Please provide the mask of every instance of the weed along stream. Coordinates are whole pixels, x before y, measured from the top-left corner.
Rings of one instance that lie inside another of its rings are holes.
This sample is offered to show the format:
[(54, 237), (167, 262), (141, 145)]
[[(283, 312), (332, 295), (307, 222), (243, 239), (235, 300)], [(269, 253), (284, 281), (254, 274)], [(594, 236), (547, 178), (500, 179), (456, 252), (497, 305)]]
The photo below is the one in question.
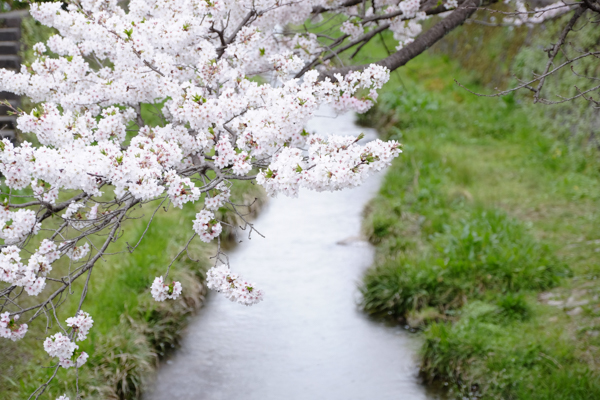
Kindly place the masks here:
[[(250, 400), (338, 400), (386, 399), (423, 400), (432, 398), (418, 381), (415, 354), (418, 343), (399, 327), (391, 327), (371, 320), (363, 314), (357, 306), (358, 295), (357, 286), (363, 272), (373, 262), (373, 248), (359, 238), (363, 208), (376, 192), (380, 183), (381, 173), (358, 188), (332, 193), (318, 193), (303, 191), (297, 199), (282, 197), (272, 199), (256, 221), (256, 227), (266, 238), (253, 235), (251, 241), (246, 238), (229, 254), (232, 269), (263, 288), (266, 300), (252, 307), (240, 306), (212, 292), (205, 307), (190, 324), (180, 349), (160, 368), (154, 388), (148, 388), (147, 400), (232, 400), (242, 398)], [(352, 113), (336, 117), (329, 111), (321, 111), (320, 116), (312, 120), (309, 129), (321, 133), (366, 134), (365, 141), (375, 138), (375, 131), (355, 126)]]

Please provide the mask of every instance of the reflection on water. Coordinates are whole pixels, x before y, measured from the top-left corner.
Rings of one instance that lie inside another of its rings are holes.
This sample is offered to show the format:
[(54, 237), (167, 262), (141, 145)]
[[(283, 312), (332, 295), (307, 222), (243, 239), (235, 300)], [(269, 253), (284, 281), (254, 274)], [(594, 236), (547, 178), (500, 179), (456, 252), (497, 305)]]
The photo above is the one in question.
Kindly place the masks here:
[[(379, 188), (380, 175), (358, 188), (334, 193), (302, 192), (297, 200), (283, 197), (271, 200), (255, 223), (266, 239), (254, 235), (250, 241), (246, 238), (230, 255), (231, 268), (264, 289), (265, 301), (250, 308), (233, 303), (212, 292), (205, 307), (190, 324), (180, 349), (159, 371), (154, 389), (147, 399), (210, 400), (258, 399), (262, 400), (365, 399), (391, 399), (418, 400), (431, 398), (418, 382), (414, 352), (418, 343), (399, 327), (392, 327), (369, 320), (356, 306), (358, 295), (356, 287), (364, 270), (372, 263), (373, 249), (359, 238), (362, 209)], [(355, 126), (351, 113), (336, 118), (326, 117), (315, 118), (308, 127), (312, 130), (322, 133), (367, 134), (366, 141), (375, 137), (374, 131)], [(326, 109), (322, 114), (332, 114)]]

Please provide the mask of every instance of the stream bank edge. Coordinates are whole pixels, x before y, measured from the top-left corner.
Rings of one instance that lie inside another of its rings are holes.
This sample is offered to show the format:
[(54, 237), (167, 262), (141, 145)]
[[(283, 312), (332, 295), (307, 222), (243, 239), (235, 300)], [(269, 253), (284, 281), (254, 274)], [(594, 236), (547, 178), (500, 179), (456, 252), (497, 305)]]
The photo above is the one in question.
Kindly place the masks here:
[(363, 307), (367, 313), (388, 316), (423, 332), (421, 372), (426, 381), (446, 387), (451, 398), (554, 399), (600, 399), (600, 351), (599, 256), (587, 243), (595, 243), (595, 227), (599, 223), (600, 184), (597, 153), (563, 143), (559, 125), (554, 132), (545, 130), (544, 111), (522, 104), (516, 99), (480, 99), (470, 95), (453, 84), (454, 77), (477, 89), (477, 78), (443, 56), (424, 55), (392, 78), (375, 108), (360, 118), (363, 123), (378, 128), (385, 139), (397, 139), (405, 145), (405, 152), (388, 171), (379, 194), (367, 207), (363, 230), (377, 249), (375, 263), (362, 280)]

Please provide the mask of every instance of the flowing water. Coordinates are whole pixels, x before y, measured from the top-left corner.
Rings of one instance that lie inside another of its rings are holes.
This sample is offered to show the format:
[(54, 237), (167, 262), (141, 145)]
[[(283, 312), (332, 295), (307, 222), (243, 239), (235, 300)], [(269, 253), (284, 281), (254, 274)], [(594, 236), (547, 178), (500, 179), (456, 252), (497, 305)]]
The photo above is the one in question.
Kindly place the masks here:
[[(359, 188), (332, 193), (301, 192), (298, 199), (282, 197), (271, 199), (254, 224), (265, 238), (254, 235), (250, 241), (246, 237), (229, 255), (232, 269), (261, 287), (265, 293), (265, 300), (257, 305), (246, 307), (233, 303), (216, 293), (211, 293), (205, 306), (190, 324), (180, 349), (160, 368), (154, 387), (146, 397), (153, 400), (238, 400), (313, 400), (320, 399), (337, 400), (388, 399), (421, 400), (433, 398), (418, 381), (415, 354), (417, 343), (404, 329), (384, 325), (365, 316), (357, 306), (358, 295), (357, 286), (363, 273), (373, 261), (373, 248), (359, 237), (363, 208), (378, 190), (381, 179), (381, 173)], [(329, 110), (324, 110), (309, 125), (309, 129), (321, 133), (366, 134), (365, 140), (373, 140), (375, 131), (355, 126), (353, 113), (336, 116)]]

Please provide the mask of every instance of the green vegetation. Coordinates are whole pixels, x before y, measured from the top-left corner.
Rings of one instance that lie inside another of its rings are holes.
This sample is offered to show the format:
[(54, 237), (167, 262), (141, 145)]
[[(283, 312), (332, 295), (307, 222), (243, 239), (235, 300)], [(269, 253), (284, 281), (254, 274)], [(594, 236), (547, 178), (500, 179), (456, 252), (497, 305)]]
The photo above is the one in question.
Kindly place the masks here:
[[(364, 123), (379, 128), (384, 138), (400, 140), (405, 150), (389, 170), (379, 193), (368, 208), (363, 229), (377, 248), (375, 266), (366, 273), (362, 286), (364, 310), (370, 314), (391, 317), (423, 332), (421, 372), (426, 380), (448, 388), (451, 398), (514, 399), (600, 399), (600, 284), (600, 251), (597, 230), (600, 220), (600, 162), (595, 146), (564, 140), (564, 125), (548, 123), (547, 110), (517, 96), (483, 98), (472, 95), (454, 83), (454, 78), (474, 91), (485, 91), (477, 71), (469, 73), (443, 55), (422, 55), (394, 74), (380, 97), (376, 108), (361, 118)], [(362, 52), (379, 51), (380, 42)]]
[[(171, 268), (170, 277), (183, 283), (183, 296), (177, 300), (158, 303), (151, 298), (149, 288), (155, 276), (163, 275), (166, 268), (189, 239), (192, 220), (200, 205), (188, 205), (182, 210), (171, 209), (167, 212), (160, 208), (139, 247), (132, 253), (109, 256), (95, 266), (83, 310), (91, 314), (95, 322), (87, 340), (80, 343), (80, 349), (91, 354), (88, 363), (79, 372), (79, 386), (85, 398), (138, 398), (145, 383), (152, 373), (159, 359), (177, 344), (188, 317), (202, 305), (206, 291), (204, 284), (204, 274), (209, 264), (208, 256), (214, 252), (214, 246), (201, 243), (198, 239), (192, 243), (189, 254), (194, 261), (183, 254)], [(24, 340), (17, 342), (0, 341), (0, 385), (3, 399), (24, 399), (51, 375), (54, 369), (40, 368), (52, 364), (42, 346), (42, 340), (47, 334), (43, 316), (33, 324)], [(114, 246), (113, 251), (125, 250), (125, 242), (135, 246), (145, 229), (150, 216), (159, 203), (147, 205), (142, 211), (146, 215), (123, 230), (127, 233)], [(61, 369), (58, 374), (59, 379), (50, 386), (43, 398), (55, 398), (64, 393), (74, 395), (75, 371)], [(256, 198), (263, 199), (262, 192), (248, 181), (232, 187), (232, 197), (237, 204), (249, 204)], [(59, 320), (64, 320), (75, 313), (82, 287), (82, 281), (73, 287), (73, 294), (58, 311)], [(235, 226), (240, 223), (234, 214), (222, 208), (219, 218)], [(261, 199), (252, 208), (255, 212), (261, 204)]]
[(55, 29), (43, 25), (31, 17), (22, 18), (21, 27), (21, 48), (20, 55), (25, 65), (30, 64), (35, 61), (36, 58), (33, 49), (34, 45), (40, 42), (46, 42), (49, 37), (57, 33)]
[[(563, 29), (564, 23), (572, 17), (567, 15), (556, 21), (550, 21), (532, 29), (527, 27), (494, 29), (478, 24), (467, 24), (453, 32), (432, 49), (434, 53), (447, 55), (458, 62), (462, 67), (474, 72), (473, 81), (485, 87), (484, 91), (489, 93), (491, 88), (504, 89), (518, 85), (517, 76), (524, 81), (542, 73), (549, 57), (543, 50), (551, 44)], [(597, 110), (589, 102), (581, 100), (535, 108), (536, 123), (541, 130), (553, 130), (553, 134), (567, 142), (584, 146), (598, 145), (597, 131), (600, 126)], [(600, 72), (600, 67), (594, 58), (579, 60), (573, 68), (564, 68), (546, 80), (541, 94), (548, 100), (557, 101), (574, 96), (578, 93), (577, 89), (591, 88), (590, 83), (584, 76), (597, 77)], [(568, 36), (569, 45), (560, 53), (554, 64), (559, 65), (569, 59), (573, 59), (580, 54), (581, 49), (595, 49), (600, 41), (600, 30), (585, 21), (579, 21), (575, 29), (577, 33)], [(529, 92), (520, 94), (528, 96)]]

